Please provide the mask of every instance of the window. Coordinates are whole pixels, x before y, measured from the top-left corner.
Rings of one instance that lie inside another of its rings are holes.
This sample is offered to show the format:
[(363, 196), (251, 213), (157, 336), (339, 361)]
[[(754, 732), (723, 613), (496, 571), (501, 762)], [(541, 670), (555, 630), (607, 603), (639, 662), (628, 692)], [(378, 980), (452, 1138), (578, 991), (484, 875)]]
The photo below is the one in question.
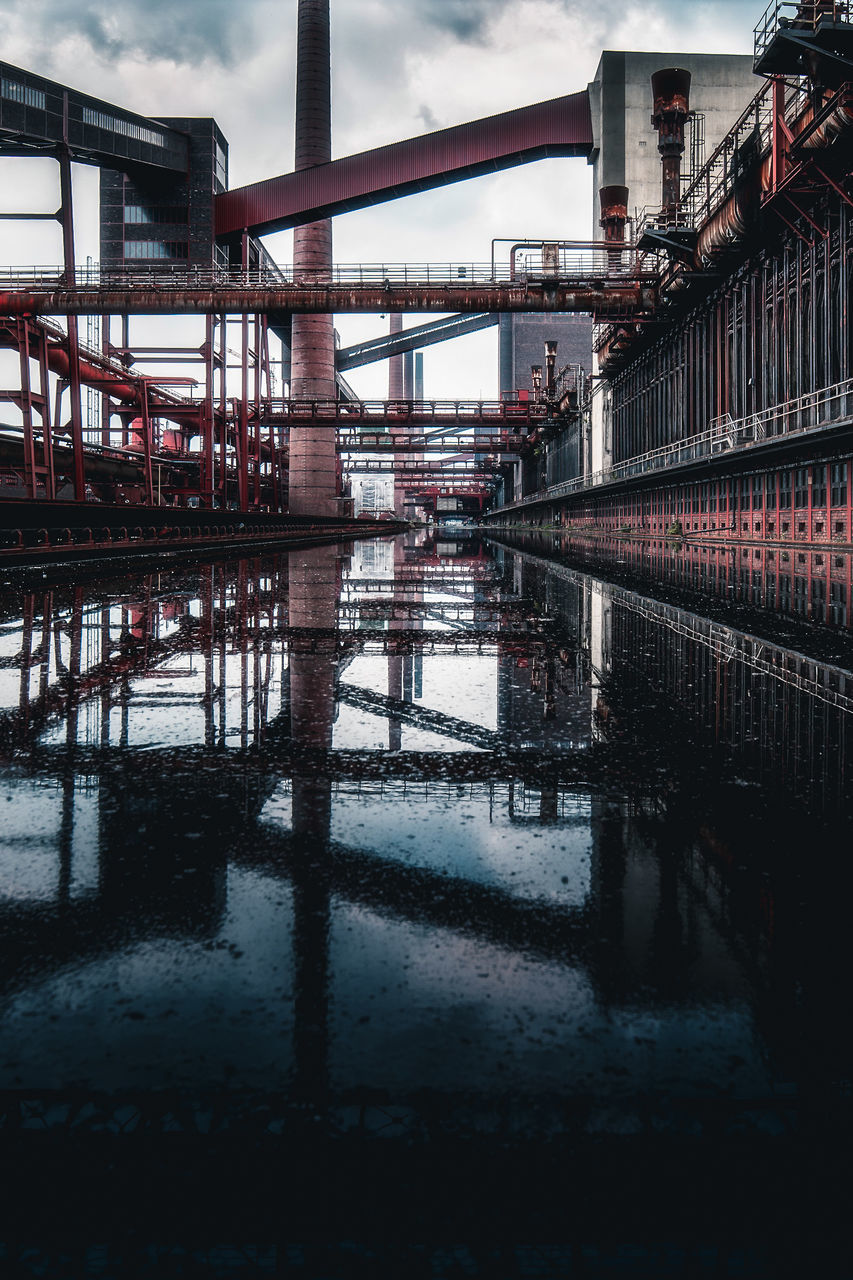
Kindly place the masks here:
[(218, 141), (214, 141), (214, 171), (216, 180), (224, 187), (227, 185), (227, 161), (225, 153)]
[(150, 206), (128, 205), (124, 208), (124, 224), (183, 223), (188, 222), (188, 211), (186, 207), (167, 206)]
[(166, 242), (154, 240), (147, 241), (125, 241), (124, 254), (125, 260), (132, 259), (157, 260), (184, 259), (188, 258), (188, 244), (178, 242)]
[(781, 510), (790, 510), (792, 503), (792, 471), (784, 471), (780, 473), (780, 493), (779, 502)]
[(760, 511), (762, 508), (762, 504), (764, 481), (764, 476), (760, 474), (752, 477), (752, 501), (753, 509)]
[(2, 80), (2, 96), (9, 100), (42, 110), (46, 108), (45, 92), (30, 86), (4, 78)]
[(809, 473), (807, 468), (799, 468), (794, 473), (794, 504), (796, 508), (801, 509), (807, 507), (808, 503), (808, 477)]
[(826, 506), (827, 494), (827, 477), (825, 465), (814, 466), (813, 473), (812, 502), (813, 507), (822, 508)]
[(162, 147), (166, 147), (166, 139), (164, 134), (131, 121), (111, 116), (106, 113), (83, 107), (83, 122), (151, 145)]
[(749, 477), (742, 477), (740, 485), (740, 510), (746, 511), (750, 510), (751, 504), (751, 487)]
[(846, 605), (847, 601), (847, 592), (844, 583), (830, 582), (830, 598), (829, 621), (837, 625), (846, 625), (847, 615)]
[(834, 463), (831, 468), (831, 503), (832, 507), (846, 506), (847, 500), (846, 463)]

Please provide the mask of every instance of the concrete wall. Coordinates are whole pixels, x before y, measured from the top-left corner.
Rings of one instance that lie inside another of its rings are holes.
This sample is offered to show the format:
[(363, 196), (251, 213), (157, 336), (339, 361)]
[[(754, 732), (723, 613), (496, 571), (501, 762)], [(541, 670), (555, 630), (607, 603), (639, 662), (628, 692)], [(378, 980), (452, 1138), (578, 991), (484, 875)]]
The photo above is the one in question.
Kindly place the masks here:
[(598, 189), (604, 185), (626, 185), (629, 189), (629, 214), (647, 207), (658, 209), (661, 201), (660, 159), (657, 149), (657, 136), (651, 124), (652, 107), (651, 76), (655, 71), (676, 66), (692, 72), (690, 108), (705, 115), (706, 159), (761, 87), (763, 80), (752, 73), (752, 55), (725, 55), (689, 53), (604, 51), (590, 88), (594, 149), (590, 159), (594, 172), (594, 226), (599, 220)]
[[(705, 116), (705, 159), (711, 154), (761, 87), (763, 80), (752, 73), (752, 55), (605, 51), (589, 88), (594, 144), (590, 160), (594, 170), (593, 224), (597, 229), (600, 215), (598, 190), (603, 186), (622, 185), (629, 188), (628, 209), (631, 218), (644, 209), (659, 210), (661, 202), (661, 164), (656, 135), (651, 123), (652, 108), (651, 77), (655, 71), (676, 66), (691, 71), (690, 109)], [(609, 467), (612, 461), (609, 395), (605, 384), (598, 383), (592, 404), (588, 469), (594, 472)], [(685, 151), (683, 173), (689, 163), (689, 150)], [(597, 359), (593, 357), (593, 373), (598, 374)], [(633, 227), (628, 227), (629, 238), (633, 238)]]
[(545, 341), (557, 341), (557, 371), (569, 364), (580, 364), (588, 373), (591, 369), (592, 345), (592, 323), (590, 315), (567, 313), (514, 313), (501, 316), (500, 367), (500, 385), (502, 394), (520, 389), (532, 389), (531, 365), (545, 366)]

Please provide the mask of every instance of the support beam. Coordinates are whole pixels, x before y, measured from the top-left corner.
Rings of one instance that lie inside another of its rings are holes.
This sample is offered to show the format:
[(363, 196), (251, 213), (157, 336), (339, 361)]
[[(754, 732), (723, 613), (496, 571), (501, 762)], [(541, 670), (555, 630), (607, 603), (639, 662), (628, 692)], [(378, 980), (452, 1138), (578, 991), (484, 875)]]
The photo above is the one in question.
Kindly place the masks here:
[(376, 338), (338, 350), (336, 358), (336, 366), (339, 372), (388, 359), (411, 350), (416, 350), (497, 325), (500, 316), (492, 312), (479, 315), (453, 315)]
[(246, 228), (254, 235), (284, 229), (548, 157), (563, 156), (590, 157), (593, 142), (588, 90), (583, 91), (510, 111), (329, 162), (318, 161), (311, 171), (286, 174), (225, 192), (216, 197), (216, 235), (230, 237)]

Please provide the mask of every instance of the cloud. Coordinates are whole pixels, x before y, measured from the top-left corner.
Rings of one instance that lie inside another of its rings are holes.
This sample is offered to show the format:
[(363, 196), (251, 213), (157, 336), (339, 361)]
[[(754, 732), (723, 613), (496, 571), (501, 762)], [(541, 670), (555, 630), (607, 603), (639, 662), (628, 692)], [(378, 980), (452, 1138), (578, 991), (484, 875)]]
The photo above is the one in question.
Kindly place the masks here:
[(424, 22), (463, 42), (476, 43), (485, 40), (488, 29), (503, 12), (512, 5), (513, 0), (422, 0), (419, 15)]
[(230, 0), (126, 0), (29, 0), (24, 16), (16, 0), (4, 0), (0, 8), (14, 22), (16, 15), (21, 16), (42, 59), (51, 65), (65, 42), (85, 45), (99, 62), (130, 57), (147, 61), (166, 61), (176, 65), (190, 65), (209, 60), (230, 67), (242, 59), (259, 0), (243, 0), (239, 5)]

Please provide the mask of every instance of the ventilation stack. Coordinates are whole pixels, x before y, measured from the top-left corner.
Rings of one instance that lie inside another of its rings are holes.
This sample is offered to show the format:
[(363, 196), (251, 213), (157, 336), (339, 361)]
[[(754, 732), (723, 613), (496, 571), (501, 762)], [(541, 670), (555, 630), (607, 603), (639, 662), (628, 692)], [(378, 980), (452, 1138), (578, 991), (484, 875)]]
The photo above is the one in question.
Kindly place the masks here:
[(658, 134), (658, 147), (662, 163), (662, 189), (661, 210), (664, 214), (673, 215), (680, 201), (681, 160), (685, 147), (685, 128), (689, 113), (690, 71), (671, 67), (652, 74), (651, 80), (654, 108), (651, 122)]

